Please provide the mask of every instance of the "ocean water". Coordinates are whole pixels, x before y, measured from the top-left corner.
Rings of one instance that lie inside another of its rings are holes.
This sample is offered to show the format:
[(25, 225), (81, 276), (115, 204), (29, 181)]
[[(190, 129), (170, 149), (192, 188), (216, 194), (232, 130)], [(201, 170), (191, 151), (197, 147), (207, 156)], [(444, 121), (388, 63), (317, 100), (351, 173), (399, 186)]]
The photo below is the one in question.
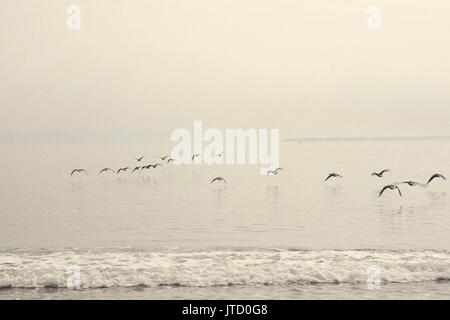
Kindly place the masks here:
[[(155, 142), (130, 144), (2, 145), (0, 164), (0, 299), (195, 299), (199, 298), (258, 299), (372, 299), (448, 299), (450, 291), (450, 209), (447, 199), (449, 180), (435, 179), (427, 187), (400, 185), (402, 197), (394, 190), (388, 190), (379, 198), (378, 193), (384, 185), (409, 180), (424, 182), (435, 172), (450, 177), (450, 141), (390, 141), (386, 142), (283, 142), (280, 146), (280, 164), (284, 169), (278, 176), (260, 176), (259, 165), (171, 165), (133, 173), (97, 174), (102, 167), (115, 168), (139, 165), (135, 158), (144, 155), (143, 164), (162, 162), (155, 156), (170, 154), (171, 143)], [(74, 267), (80, 270), (79, 290), (66, 289)], [(69, 175), (73, 168), (85, 168), (90, 174)], [(372, 171), (391, 169), (381, 178), (371, 176)], [(380, 278), (380, 285), (369, 289), (374, 273)], [(323, 181), (330, 172), (339, 172), (343, 177)], [(229, 183), (209, 183), (216, 176), (223, 176)]]

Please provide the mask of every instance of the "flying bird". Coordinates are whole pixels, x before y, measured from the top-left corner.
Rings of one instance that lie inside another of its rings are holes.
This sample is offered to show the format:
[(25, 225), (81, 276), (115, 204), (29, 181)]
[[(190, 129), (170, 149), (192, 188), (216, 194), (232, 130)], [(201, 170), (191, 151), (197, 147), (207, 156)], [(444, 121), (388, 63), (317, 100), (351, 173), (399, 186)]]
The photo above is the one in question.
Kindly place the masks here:
[(151, 165), (153, 168), (157, 168), (158, 164), (160, 166), (164, 166), (160, 163), (155, 163), (157, 164)]
[(329, 179), (333, 177), (337, 177), (341, 178), (343, 177), (339, 174), (335, 173), (330, 173), (325, 180), (325, 182)]
[(227, 184), (226, 180), (224, 178), (220, 177), (217, 177), (213, 179), (210, 183), (210, 184), (216, 181), (220, 181), (218, 182), (222, 181), (226, 184)]
[(192, 161), (193, 161), (195, 157), (200, 156), (200, 154), (194, 154), (192, 157)]
[(426, 184), (420, 183), (415, 181), (407, 180), (409, 181), (405, 181), (401, 182), (404, 184), (408, 184), (410, 186), (417, 186), (417, 185), (422, 187), (426, 187)]
[(133, 173), (141, 168), (142, 167), (138, 166), (134, 168), (132, 172)]
[(144, 157), (145, 156), (143, 156), (140, 157), (136, 159), (139, 163)]
[(171, 162), (171, 161), (174, 162), (175, 160), (171, 158), (170, 157), (167, 161), (167, 164)]
[(410, 181), (404, 181), (401, 183), (408, 184), (410, 186), (415, 186), (419, 184), (418, 182), (412, 181), (408, 180)]
[(277, 175), (279, 172), (279, 170), (283, 170), (283, 169), (279, 167), (279, 168), (274, 169), (276, 170), (269, 170), (267, 171), (267, 175), (270, 175), (271, 172), (273, 175)]
[(384, 186), (382, 190), (380, 192), (378, 196), (379, 198), (385, 190), (388, 189), (392, 190), (397, 189), (399, 193), (400, 196), (402, 196), (402, 194), (399, 188), (397, 187), (399, 186), (393, 185), (386, 185), (388, 186)]
[(382, 170), (381, 172), (377, 173), (378, 172), (374, 172), (370, 175), (375, 176), (382, 177), (385, 172), (389, 172), (391, 170), (387, 169)]
[(433, 179), (437, 178), (441, 178), (445, 180), (447, 179), (442, 175), (440, 174), (433, 174), (430, 178), (426, 184), (427, 186)]
[(115, 171), (109, 168), (104, 168), (97, 174), (100, 174), (104, 172), (110, 171), (114, 173), (115, 173)]
[(168, 159), (168, 156), (162, 156), (164, 157), (159, 157), (163, 162), (167, 157)]
[(85, 169), (74, 169), (71, 173), (72, 176), (74, 173), (79, 173), (84, 172), (85, 174), (89, 174), (88, 173)]
[(125, 167), (123, 168), (119, 168), (119, 171), (118, 169), (117, 174), (121, 172), (121, 171), (125, 171), (124, 172), (131, 169), (130, 167)]

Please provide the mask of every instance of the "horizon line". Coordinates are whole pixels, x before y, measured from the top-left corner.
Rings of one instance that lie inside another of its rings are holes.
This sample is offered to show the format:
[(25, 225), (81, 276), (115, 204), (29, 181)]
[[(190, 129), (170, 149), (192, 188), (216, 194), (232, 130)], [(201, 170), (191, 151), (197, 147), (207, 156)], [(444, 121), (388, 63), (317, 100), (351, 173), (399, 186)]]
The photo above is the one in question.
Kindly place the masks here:
[(343, 141), (341, 142), (354, 141), (408, 141), (423, 140), (421, 141), (428, 140), (450, 140), (450, 136), (375, 136), (371, 137), (363, 136), (352, 136), (342, 137), (337, 136), (333, 137), (315, 137), (293, 138), (281, 139), (280, 142), (338, 142)]

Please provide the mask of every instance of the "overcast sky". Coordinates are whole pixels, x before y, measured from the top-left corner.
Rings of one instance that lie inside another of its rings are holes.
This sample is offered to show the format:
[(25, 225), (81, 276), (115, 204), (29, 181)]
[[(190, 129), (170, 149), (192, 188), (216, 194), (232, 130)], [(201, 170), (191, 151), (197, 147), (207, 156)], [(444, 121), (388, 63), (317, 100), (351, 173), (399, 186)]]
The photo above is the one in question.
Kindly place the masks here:
[[(172, 130), (181, 127), (191, 128), (194, 120), (203, 120), (206, 127), (229, 128), (280, 128), (280, 137), (450, 135), (450, 0), (401, 0), (391, 1), (321, 0), (133, 0), (74, 0), (68, 1), (2, 0), (0, 14), (0, 107), (0, 136), (5, 140), (30, 136), (45, 140), (54, 135), (87, 137), (91, 134), (102, 135), (107, 139), (138, 134), (168, 137)], [(366, 7), (377, 3), (381, 9), (381, 30), (371, 30), (366, 27)], [(81, 7), (81, 30), (68, 30), (66, 9), (71, 3)]]

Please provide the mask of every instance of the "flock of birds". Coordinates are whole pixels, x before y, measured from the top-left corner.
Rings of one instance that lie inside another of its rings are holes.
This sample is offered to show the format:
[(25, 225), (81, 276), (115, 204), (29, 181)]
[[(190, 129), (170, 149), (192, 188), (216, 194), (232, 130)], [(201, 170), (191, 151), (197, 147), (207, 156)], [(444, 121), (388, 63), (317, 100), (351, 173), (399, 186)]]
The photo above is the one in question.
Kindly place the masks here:
[[(163, 167), (163, 164), (158, 162), (159, 163), (137, 166), (133, 167), (122, 167), (115, 171), (108, 167), (102, 169), (97, 173), (100, 174), (110, 172), (116, 174), (120, 174), (118, 173), (122, 172), (132, 171), (129, 173), (133, 173), (140, 170), (144, 170), (152, 168), (156, 169), (159, 166)], [(72, 175), (81, 173), (88, 174), (87, 170), (81, 168), (78, 169), (73, 169), (70, 175)], [(168, 157), (170, 156), (162, 156), (164, 157), (158, 156), (163, 162), (165, 161), (167, 165), (168, 164), (176, 160)], [(222, 182), (227, 184), (226, 180), (221, 177), (216, 177), (209, 183), (218, 182)], [(140, 156), (142, 157), (136, 158), (136, 162), (141, 162), (145, 156)], [(192, 160), (199, 155), (200, 154), (195, 154), (192, 156)], [(279, 172), (277, 170), (282, 168), (278, 168), (274, 174), (276, 174)]]
[[(380, 197), (387, 189), (393, 190), (397, 190), (400, 196), (403, 196), (399, 187), (400, 184), (406, 184), (410, 186), (416, 186), (427, 187), (430, 182), (436, 178), (440, 178), (446, 180), (444, 176), (438, 173), (434, 173), (429, 179), (426, 183), (420, 183), (415, 181), (409, 180), (401, 182), (392, 183), (383, 187), (377, 196)], [(152, 168), (156, 168), (164, 165), (159, 162), (158, 163), (132, 167), (123, 167), (118, 169), (117, 172), (112, 169), (108, 167), (102, 169), (97, 173), (100, 174), (110, 172), (117, 174), (121, 172), (126, 172), (130, 170), (132, 174), (133, 172), (140, 170), (144, 170)], [(343, 178), (343, 176), (337, 173), (329, 173), (324, 182), (326, 182), (332, 178)], [(381, 178), (385, 173), (390, 171), (389, 169), (385, 169), (379, 172), (373, 172), (370, 176), (375, 176)], [(280, 167), (273, 170), (268, 170), (266, 175), (278, 175), (283, 168)], [(228, 182), (222, 177), (218, 176), (211, 180), (210, 184), (216, 182), (222, 182), (226, 184)], [(170, 156), (159, 156), (160, 159), (168, 164), (176, 160), (168, 157)], [(71, 175), (77, 173), (83, 173), (88, 174), (87, 170), (80, 168), (82, 169), (74, 169), (71, 173)], [(136, 158), (136, 161), (141, 162), (145, 156), (140, 156), (142, 157)], [(192, 160), (199, 155), (200, 154), (195, 154), (192, 156)], [(222, 156), (221, 152), (218, 156)]]
[[(438, 173), (434, 173), (429, 179), (426, 183), (420, 183), (415, 181), (409, 180), (401, 182), (398, 182), (387, 185), (382, 188), (378, 195), (379, 198), (382, 195), (384, 191), (388, 189), (393, 190), (397, 190), (400, 196), (402, 196), (401, 189), (400, 191), (399, 185), (402, 184), (406, 184), (410, 186), (416, 186), (427, 187), (429, 183), (433, 180), (437, 178), (440, 178), (446, 180), (446, 178), (442, 175)], [(380, 178), (383, 177), (383, 174), (390, 171), (389, 169), (385, 169), (379, 172), (373, 172), (370, 176), (375, 176)], [(331, 178), (342, 178), (342, 175), (341, 175), (337, 173), (330, 173), (325, 180), (325, 182)]]

